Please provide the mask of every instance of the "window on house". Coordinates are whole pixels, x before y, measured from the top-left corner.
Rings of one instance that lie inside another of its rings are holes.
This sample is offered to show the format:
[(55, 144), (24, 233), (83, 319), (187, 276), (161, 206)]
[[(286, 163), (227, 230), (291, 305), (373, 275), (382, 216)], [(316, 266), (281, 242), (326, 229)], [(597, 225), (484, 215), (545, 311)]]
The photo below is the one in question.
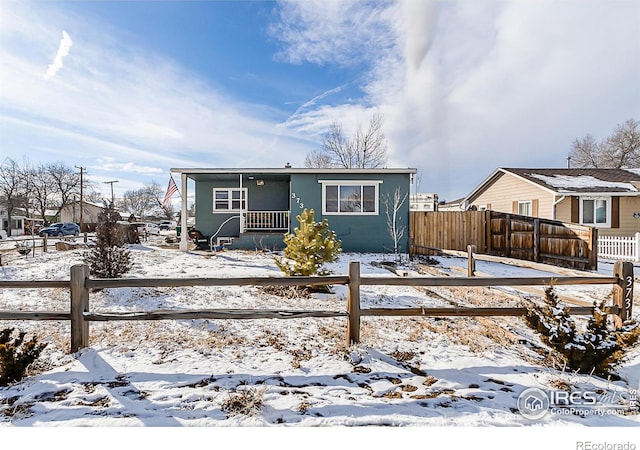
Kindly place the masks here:
[(532, 201), (519, 201), (518, 204), (517, 210), (517, 214), (527, 216), (532, 216)]
[(238, 211), (246, 209), (246, 202), (247, 190), (238, 188), (229, 188), (221, 189), (217, 188), (213, 190), (213, 212), (223, 212)]
[(581, 223), (590, 225), (607, 227), (610, 226), (611, 206), (610, 198), (582, 198), (580, 203), (581, 211)]
[(335, 182), (335, 184), (327, 182), (323, 182), (323, 214), (369, 214), (373, 215), (378, 214), (378, 183)]

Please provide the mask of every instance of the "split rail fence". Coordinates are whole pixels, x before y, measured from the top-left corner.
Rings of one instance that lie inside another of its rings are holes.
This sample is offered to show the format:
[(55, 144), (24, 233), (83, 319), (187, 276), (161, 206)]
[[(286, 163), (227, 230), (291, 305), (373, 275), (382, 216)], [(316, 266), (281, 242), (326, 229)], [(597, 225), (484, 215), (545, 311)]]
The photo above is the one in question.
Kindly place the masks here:
[[(632, 315), (634, 276), (632, 263), (616, 261), (613, 277), (534, 277), (514, 278), (438, 277), (362, 277), (359, 262), (350, 262), (348, 274), (343, 276), (212, 278), (178, 278), (172, 279), (138, 278), (97, 279), (89, 277), (89, 267), (85, 265), (76, 265), (70, 268), (70, 280), (0, 281), (0, 289), (21, 289), (66, 288), (70, 290), (70, 311), (14, 311), (0, 310), (0, 320), (71, 321), (70, 346), (72, 354), (89, 346), (89, 323), (97, 321), (186, 320), (191, 319), (278, 319), (346, 317), (348, 321), (346, 336), (347, 346), (360, 341), (361, 318), (374, 316), (417, 317), (521, 316), (526, 314), (527, 308), (501, 307), (436, 307), (404, 308), (362, 308), (360, 300), (361, 286), (393, 285), (397, 286), (446, 287), (534, 286), (561, 285), (614, 285), (613, 305), (605, 307), (605, 312), (613, 316), (615, 326), (619, 326)], [(119, 288), (201, 286), (311, 286), (317, 285), (348, 285), (347, 311), (303, 310), (230, 309), (194, 310), (158, 310), (138, 312), (91, 312), (90, 307), (90, 294), (92, 289)], [(569, 313), (576, 315), (593, 315), (593, 307), (569, 307)]]

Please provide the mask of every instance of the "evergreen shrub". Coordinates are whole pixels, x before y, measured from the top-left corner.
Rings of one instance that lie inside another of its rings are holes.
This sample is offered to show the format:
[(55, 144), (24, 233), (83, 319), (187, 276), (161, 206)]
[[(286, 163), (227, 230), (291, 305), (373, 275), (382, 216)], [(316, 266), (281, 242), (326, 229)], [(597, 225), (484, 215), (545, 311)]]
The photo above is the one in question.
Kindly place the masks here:
[(579, 330), (575, 322), (569, 314), (565, 306), (560, 305), (558, 297), (553, 286), (545, 288), (545, 298), (544, 305), (537, 305), (529, 309), (525, 317), (527, 324), (533, 329), (540, 333), (542, 341), (556, 352), (569, 369), (582, 373), (587, 373), (602, 376), (611, 375), (617, 366), (624, 361), (627, 350), (640, 340), (640, 330), (639, 323), (634, 320), (628, 320), (619, 329), (613, 329), (608, 319), (607, 314), (603, 312), (604, 302), (594, 303), (594, 314), (589, 319), (583, 331)]
[(12, 328), (6, 328), (0, 332), (0, 386), (6, 386), (13, 382), (22, 380), (28, 368), (40, 355), (47, 344), (43, 343), (38, 343), (35, 336), (30, 340), (25, 342), (25, 332), (19, 332), (17, 338), (11, 339), (14, 329)]
[(315, 222), (313, 209), (304, 209), (296, 218), (300, 226), (295, 228), (293, 233), (288, 233), (284, 239), (284, 258), (277, 257), (274, 263), (288, 276), (299, 276), (328, 275), (329, 271), (322, 267), (326, 263), (336, 261), (341, 253), (341, 242), (333, 231), (329, 229), (328, 220), (323, 218), (322, 222)]
[(96, 230), (96, 245), (89, 250), (85, 256), (85, 260), (90, 267), (90, 273), (100, 278), (116, 278), (129, 271), (133, 265), (131, 255), (126, 245), (127, 241), (128, 226), (119, 224), (120, 216), (118, 212), (113, 208), (113, 205), (108, 205), (98, 216), (98, 224)]

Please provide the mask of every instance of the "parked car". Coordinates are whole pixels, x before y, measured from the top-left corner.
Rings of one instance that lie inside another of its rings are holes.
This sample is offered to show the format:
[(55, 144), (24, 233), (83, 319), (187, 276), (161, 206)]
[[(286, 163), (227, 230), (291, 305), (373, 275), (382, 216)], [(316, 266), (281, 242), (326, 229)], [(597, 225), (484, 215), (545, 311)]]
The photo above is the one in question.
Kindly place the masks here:
[(177, 224), (175, 221), (164, 221), (160, 223), (159, 228), (161, 230), (172, 230), (176, 228)]
[(143, 237), (152, 234), (156, 234), (154, 235), (160, 234), (160, 228), (156, 225), (152, 223), (136, 222), (131, 222), (130, 225), (135, 226), (139, 235)]
[(146, 230), (148, 234), (159, 235), (160, 233), (160, 229), (158, 225), (153, 223), (146, 223)]
[(60, 237), (70, 235), (79, 236), (80, 232), (80, 228), (77, 224), (68, 222), (63, 222), (59, 223), (55, 223), (41, 229), (38, 235), (42, 237), (45, 235), (52, 236), (58, 236)]

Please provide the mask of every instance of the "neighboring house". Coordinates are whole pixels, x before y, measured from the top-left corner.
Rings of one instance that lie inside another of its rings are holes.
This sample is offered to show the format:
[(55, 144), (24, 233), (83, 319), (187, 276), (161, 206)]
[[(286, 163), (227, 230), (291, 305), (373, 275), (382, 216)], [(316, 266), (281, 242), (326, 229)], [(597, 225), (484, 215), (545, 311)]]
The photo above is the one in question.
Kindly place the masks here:
[(98, 221), (98, 216), (104, 209), (104, 205), (85, 201), (84, 202), (76, 201), (68, 204), (63, 207), (60, 212), (60, 222), (70, 222), (80, 224), (81, 216), (82, 214), (82, 232), (89, 231), (94, 231)]
[(438, 198), (437, 194), (433, 193), (416, 193), (410, 195), (410, 211), (436, 211), (438, 206)]
[[(181, 174), (181, 197), (187, 199), (187, 178), (195, 182), (195, 228), (205, 236), (214, 237), (213, 244), (221, 242), (231, 242), (229, 248), (253, 248), (282, 249), (284, 234), (299, 226), (296, 216), (305, 209), (314, 209), (316, 222), (328, 219), (329, 227), (342, 242), (343, 251), (366, 252), (380, 252), (393, 247), (393, 241), (387, 229), (387, 220), (385, 199), (393, 198), (393, 194), (398, 188), (404, 201), (397, 212), (397, 226), (406, 230), (399, 242), (399, 251), (408, 252), (409, 198), (411, 178), (417, 169), (315, 169), (286, 167), (282, 169), (273, 168), (235, 169), (171, 169), (171, 172)], [(181, 233), (181, 250), (187, 249), (186, 233)], [(183, 201), (181, 217), (186, 217), (187, 206)]]
[(460, 198), (449, 202), (439, 202), (437, 209), (439, 211), (465, 211), (465, 198)]
[(0, 211), (0, 230), (4, 231), (3, 236), (6, 234), (8, 236), (20, 236), (25, 234), (24, 230), (25, 226), (25, 222), (29, 219), (23, 215), (16, 214), (12, 215), (11, 219), (11, 223), (9, 224), (8, 216), (6, 211)]
[(632, 236), (640, 230), (640, 171), (633, 169), (589, 169), (565, 168), (553, 169), (499, 168), (486, 179), (467, 196), (465, 202), (467, 209), (490, 210), (582, 224), (597, 227), (600, 235)]

